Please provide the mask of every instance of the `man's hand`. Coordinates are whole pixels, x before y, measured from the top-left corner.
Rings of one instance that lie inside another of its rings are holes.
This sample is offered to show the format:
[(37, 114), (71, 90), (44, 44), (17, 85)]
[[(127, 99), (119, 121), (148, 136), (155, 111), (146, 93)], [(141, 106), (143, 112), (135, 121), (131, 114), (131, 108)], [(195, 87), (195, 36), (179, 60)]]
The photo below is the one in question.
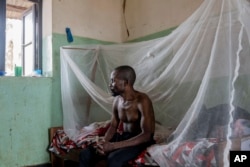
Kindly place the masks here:
[(109, 142), (104, 142), (106, 141), (102, 142), (98, 142), (97, 145), (96, 149), (99, 154), (104, 155), (109, 152), (113, 151), (114, 149), (114, 144)]

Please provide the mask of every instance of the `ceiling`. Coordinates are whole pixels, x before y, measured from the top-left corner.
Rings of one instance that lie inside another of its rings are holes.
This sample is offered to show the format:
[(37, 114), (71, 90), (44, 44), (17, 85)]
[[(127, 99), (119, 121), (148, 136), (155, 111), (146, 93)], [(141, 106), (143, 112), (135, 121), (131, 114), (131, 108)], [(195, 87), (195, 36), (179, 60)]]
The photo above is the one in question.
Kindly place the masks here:
[(6, 0), (6, 17), (12, 19), (21, 19), (23, 13), (33, 5), (33, 3), (27, 0)]

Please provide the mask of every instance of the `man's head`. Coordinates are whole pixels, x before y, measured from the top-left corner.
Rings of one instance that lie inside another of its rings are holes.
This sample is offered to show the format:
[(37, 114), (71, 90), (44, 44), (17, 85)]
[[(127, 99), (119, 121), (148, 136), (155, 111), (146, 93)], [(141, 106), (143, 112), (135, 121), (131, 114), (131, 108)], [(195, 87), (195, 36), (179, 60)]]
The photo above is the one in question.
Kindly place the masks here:
[(121, 80), (124, 80), (126, 83), (131, 85), (132, 87), (136, 79), (136, 74), (133, 68), (129, 66), (125, 65), (124, 66), (120, 66), (115, 68), (113, 71), (113, 72), (117, 72), (117, 78)]
[(125, 86), (128, 86), (133, 87), (136, 77), (136, 75), (134, 69), (132, 67), (125, 65), (117, 67), (112, 71), (110, 79), (111, 80), (110, 87), (113, 96), (121, 95), (120, 94), (125, 90)]

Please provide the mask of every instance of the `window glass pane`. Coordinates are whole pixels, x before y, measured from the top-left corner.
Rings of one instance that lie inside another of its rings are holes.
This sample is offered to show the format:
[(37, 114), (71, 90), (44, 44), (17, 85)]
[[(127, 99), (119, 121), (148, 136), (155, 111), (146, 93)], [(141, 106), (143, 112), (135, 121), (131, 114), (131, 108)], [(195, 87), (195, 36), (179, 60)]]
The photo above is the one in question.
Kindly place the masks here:
[(29, 44), (31, 45), (27, 45), (24, 49), (24, 75), (31, 75), (33, 73), (34, 69), (33, 70), (34, 64), (34, 48), (33, 44)]
[(30, 12), (29, 14), (24, 17), (24, 44), (26, 45), (33, 41), (34, 33), (33, 18), (33, 12)]
[(7, 73), (7, 75), (14, 75), (14, 69), (15, 65), (20, 66), (22, 65), (21, 52), (21, 44), (22, 46), (21, 37), (22, 31), (21, 26), (22, 28), (22, 22), (21, 20), (13, 19), (6, 19), (6, 44), (5, 65), (5, 70)]
[(33, 14), (33, 10), (30, 11), (30, 12), (26, 14), (23, 18), (23, 26), (24, 30), (23, 43), (24, 41), (23, 48), (23, 63), (24, 75), (28, 76), (33, 74), (34, 68), (34, 52), (35, 54), (34, 47), (34, 25)]

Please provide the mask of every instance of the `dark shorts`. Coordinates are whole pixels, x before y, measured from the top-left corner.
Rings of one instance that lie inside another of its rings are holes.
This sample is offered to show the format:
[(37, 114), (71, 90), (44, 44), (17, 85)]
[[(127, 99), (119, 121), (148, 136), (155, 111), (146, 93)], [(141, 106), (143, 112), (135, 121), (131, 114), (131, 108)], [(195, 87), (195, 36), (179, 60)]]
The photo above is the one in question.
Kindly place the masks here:
[[(127, 132), (123, 132), (122, 134), (116, 133), (115, 134), (111, 140), (109, 141), (112, 142), (116, 142), (123, 141), (129, 139), (138, 135), (139, 134), (135, 134)], [(149, 146), (150, 145), (155, 144), (155, 142), (153, 138), (154, 135), (152, 133), (151, 138), (152, 139), (148, 142), (138, 145), (139, 147), (143, 147), (145, 148)], [(137, 146), (132, 146), (135, 147)]]

